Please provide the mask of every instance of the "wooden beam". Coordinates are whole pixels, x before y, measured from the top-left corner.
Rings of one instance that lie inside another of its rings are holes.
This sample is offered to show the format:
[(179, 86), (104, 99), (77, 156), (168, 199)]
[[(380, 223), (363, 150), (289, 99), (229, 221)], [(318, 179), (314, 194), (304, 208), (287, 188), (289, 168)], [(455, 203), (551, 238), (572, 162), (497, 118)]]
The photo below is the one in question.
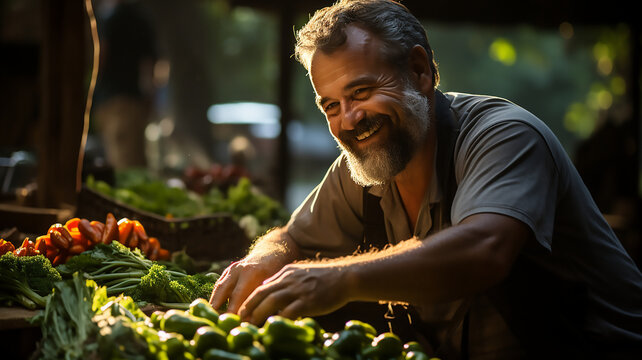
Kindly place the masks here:
[(276, 172), (278, 197), (280, 201), (284, 201), (288, 184), (290, 168), (289, 146), (288, 141), (287, 128), (290, 123), (292, 116), (291, 106), (292, 90), (292, 69), (293, 61), (290, 55), (293, 51), (294, 43), (294, 37), (291, 25), (294, 21), (294, 14), (287, 6), (281, 9), (279, 16), (279, 65), (280, 73), (278, 103), (281, 113), (281, 117), (280, 121), (281, 131), (278, 140), (278, 157), (276, 165)]
[(42, 17), (44, 25), (41, 65), (41, 83), (40, 122), (38, 164), (38, 206), (43, 207), (59, 208), (63, 204), (76, 204), (76, 176), (81, 137), (83, 132), (83, 116), (86, 94), (85, 90), (87, 47), (87, 20), (82, 0), (54, 1), (44, 1)]

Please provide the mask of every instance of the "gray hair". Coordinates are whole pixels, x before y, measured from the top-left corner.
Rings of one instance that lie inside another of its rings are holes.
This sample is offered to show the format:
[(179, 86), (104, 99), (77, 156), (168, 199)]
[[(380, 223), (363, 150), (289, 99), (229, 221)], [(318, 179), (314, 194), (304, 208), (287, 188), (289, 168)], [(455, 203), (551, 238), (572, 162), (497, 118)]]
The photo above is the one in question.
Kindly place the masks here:
[(426, 50), (431, 62), (433, 85), (436, 89), (439, 82), (439, 74), (433, 52), (429, 44), (424, 27), (418, 20), (405, 6), (394, 0), (341, 0), (331, 6), (318, 10), (311, 18), (296, 34), (295, 58), (309, 71), (311, 58), (317, 48), (325, 53), (330, 53), (345, 43), (346, 39), (345, 29), (347, 25), (358, 25), (371, 32), (385, 43), (384, 55), (388, 62), (398, 68), (405, 69), (410, 51), (415, 45), (420, 45)]

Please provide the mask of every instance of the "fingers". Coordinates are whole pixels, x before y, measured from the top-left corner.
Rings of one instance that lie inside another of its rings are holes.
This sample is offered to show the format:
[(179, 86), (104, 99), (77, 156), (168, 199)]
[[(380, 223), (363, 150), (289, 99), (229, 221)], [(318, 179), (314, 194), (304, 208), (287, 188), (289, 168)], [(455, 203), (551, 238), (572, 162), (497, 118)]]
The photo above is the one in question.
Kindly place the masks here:
[(255, 288), (262, 284), (264, 279), (272, 272), (252, 262), (242, 260), (231, 265), (225, 270), (215, 285), (210, 299), (210, 303), (214, 309), (219, 309), (229, 300), (226, 311), (237, 313), (242, 304)]
[(280, 277), (283, 276), (283, 273), (289, 271), (291, 266), (290, 265), (286, 265), (277, 272), (263, 281), (262, 284), (265, 284), (273, 282)]
[(293, 313), (300, 310), (303, 303), (300, 299), (304, 296), (301, 292), (306, 292), (301, 284), (297, 282), (297, 275), (292, 276), (296, 271), (287, 266), (274, 275), (264, 281), (262, 285), (258, 287), (252, 292), (241, 306), (239, 310), (239, 314), (243, 320), (257, 324), (262, 324), (270, 315), (281, 314), (295, 303), (298, 304), (289, 309), (288, 313)]
[[(293, 295), (287, 295), (291, 293), (283, 281), (279, 281), (287, 276), (286, 267), (271, 277), (265, 280), (262, 285), (257, 287), (248, 297), (240, 307), (239, 312), (240, 317), (256, 324), (260, 324), (270, 315), (274, 314), (287, 305), (289, 298)], [(279, 290), (284, 289), (283, 292)]]
[(306, 302), (301, 299), (296, 299), (279, 312), (279, 315), (292, 319), (296, 319), (300, 317), (309, 316), (313, 316), (317, 314), (306, 312)]
[(240, 277), (237, 282), (237, 284), (233, 292), (229, 298), (230, 300), (228, 304), (227, 311), (230, 312), (238, 313), (239, 309), (243, 303), (254, 290), (255, 290), (256, 286), (260, 284), (260, 281), (253, 280), (246, 277)]
[(332, 289), (342, 288), (337, 281), (340, 276), (335, 269), (328, 269), (320, 267), (286, 265), (278, 273), (266, 280), (251, 293), (240, 307), (238, 312), (243, 321), (248, 321), (257, 325), (261, 324), (270, 316), (276, 314), (291, 318), (296, 318), (300, 316), (312, 316), (325, 314), (337, 309), (346, 303), (347, 299), (342, 295), (335, 293)]
[(221, 307), (230, 296), (236, 284), (238, 276), (236, 272), (231, 271), (232, 267), (233, 266), (229, 266), (223, 273), (220, 278), (216, 282), (209, 301), (214, 309), (220, 309)]
[(285, 308), (294, 300), (293, 295), (287, 288), (280, 290), (275, 286), (261, 286), (255, 290), (241, 307), (239, 314), (244, 321), (248, 321), (254, 324), (262, 324), (270, 315), (279, 314), (281, 309)]

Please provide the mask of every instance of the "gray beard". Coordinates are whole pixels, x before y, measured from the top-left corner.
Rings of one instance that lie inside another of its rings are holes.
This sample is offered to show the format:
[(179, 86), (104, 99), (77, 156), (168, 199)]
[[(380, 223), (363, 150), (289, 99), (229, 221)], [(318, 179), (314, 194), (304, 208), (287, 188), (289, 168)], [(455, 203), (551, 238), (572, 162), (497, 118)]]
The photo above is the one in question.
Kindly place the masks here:
[(359, 185), (365, 187), (390, 183), (394, 177), (405, 168), (417, 150), (424, 142), (430, 129), (430, 105), (427, 97), (418, 91), (407, 86), (403, 93), (405, 104), (404, 112), (406, 116), (402, 123), (395, 129), (396, 134), (390, 137), (389, 141), (382, 146), (373, 147), (358, 155), (345, 146), (337, 139), (340, 148), (346, 157), (348, 166), (352, 179)]

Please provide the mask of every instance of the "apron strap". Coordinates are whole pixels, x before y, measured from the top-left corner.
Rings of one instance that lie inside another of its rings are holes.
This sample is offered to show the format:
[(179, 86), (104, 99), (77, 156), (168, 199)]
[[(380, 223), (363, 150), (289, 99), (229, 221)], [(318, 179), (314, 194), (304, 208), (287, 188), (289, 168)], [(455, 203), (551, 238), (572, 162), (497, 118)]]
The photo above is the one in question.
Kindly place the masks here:
[[(406, 338), (414, 338), (421, 341), (425, 347), (430, 348), (432, 353), (446, 355), (453, 352), (446, 343), (440, 343), (435, 336), (431, 336), (430, 326), (422, 322), (419, 315), (413, 307), (409, 306), (388, 304), (387, 309), (383, 308), (385, 312), (384, 317), (388, 324), (389, 330), (400, 334)], [(389, 243), (385, 227), (384, 215), (380, 205), (380, 198), (369, 193), (367, 188), (363, 188), (364, 233), (363, 245), (364, 249), (376, 248), (381, 249)], [(467, 358), (468, 338), (468, 314), (471, 301), (467, 299), (462, 302), (448, 322), (445, 339), (453, 339), (461, 332), (462, 341), (459, 358), (463, 359)], [(440, 205), (434, 215), (441, 217), (443, 209)], [(379, 316), (382, 310), (378, 310)], [(378, 309), (382, 309), (380, 304)]]
[(380, 205), (380, 197), (368, 193), (369, 187), (365, 187), (363, 190), (363, 214), (364, 230), (363, 247), (367, 250), (374, 247), (374, 248), (383, 249), (389, 242), (386, 231), (383, 211)]

